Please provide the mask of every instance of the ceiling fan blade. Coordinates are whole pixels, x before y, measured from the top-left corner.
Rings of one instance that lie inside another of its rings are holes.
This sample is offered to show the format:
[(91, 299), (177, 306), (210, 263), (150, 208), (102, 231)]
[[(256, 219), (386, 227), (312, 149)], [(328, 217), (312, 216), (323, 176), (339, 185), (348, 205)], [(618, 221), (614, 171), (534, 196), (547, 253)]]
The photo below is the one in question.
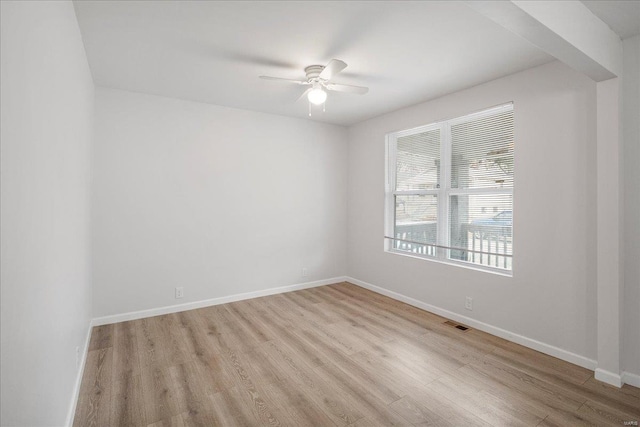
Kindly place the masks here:
[(297, 103), (298, 102), (307, 96), (307, 95), (312, 89), (312, 87), (311, 87), (307, 89), (306, 89), (295, 102)]
[(320, 74), (319, 78), (326, 80), (330, 80), (334, 76), (347, 67), (346, 63), (340, 60), (332, 59), (325, 67)]
[(281, 78), (277, 77), (265, 76), (259, 76), (261, 79), (277, 81), (285, 83), (292, 83), (302, 85), (308, 85), (309, 83), (308, 81), (304, 80), (300, 80)]
[(366, 94), (370, 90), (366, 87), (363, 87), (351, 85), (340, 84), (328, 83), (326, 86), (327, 89), (332, 91), (343, 92), (358, 94)]

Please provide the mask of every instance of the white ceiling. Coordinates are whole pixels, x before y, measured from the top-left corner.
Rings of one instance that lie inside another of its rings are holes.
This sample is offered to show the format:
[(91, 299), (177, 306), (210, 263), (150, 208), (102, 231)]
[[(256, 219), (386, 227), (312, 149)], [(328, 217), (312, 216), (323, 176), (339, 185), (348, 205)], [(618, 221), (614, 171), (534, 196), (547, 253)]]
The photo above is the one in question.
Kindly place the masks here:
[(332, 57), (344, 60), (349, 66), (333, 80), (337, 83), (367, 86), (371, 89), (365, 96), (330, 92), (325, 113), (315, 111), (311, 120), (348, 125), (547, 62), (553, 58), (459, 2), (450, 1), (401, 2), (275, 2), (75, 1), (75, 7), (92, 73), (97, 85), (296, 117), (308, 117), (308, 104), (305, 100), (294, 102), (305, 88), (257, 79), (260, 74), (297, 79), (304, 78), (303, 67), (313, 64), (326, 64)]
[(640, 34), (640, 0), (608, 0), (604, 1), (586, 0), (582, 2), (597, 16), (603, 21), (616, 33), (623, 39)]

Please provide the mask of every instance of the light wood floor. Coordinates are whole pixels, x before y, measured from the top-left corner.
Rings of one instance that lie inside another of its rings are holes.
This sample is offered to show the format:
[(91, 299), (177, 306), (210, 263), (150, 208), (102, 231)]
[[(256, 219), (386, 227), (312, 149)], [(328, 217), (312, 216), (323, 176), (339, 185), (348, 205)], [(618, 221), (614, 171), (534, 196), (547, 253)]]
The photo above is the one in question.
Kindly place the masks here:
[(353, 426), (397, 425), (476, 426), (496, 425), (515, 426), (623, 425), (640, 419), (640, 390), (626, 385), (619, 390), (594, 380), (590, 371), (473, 329), (464, 332), (444, 323), (445, 319), (347, 283), (327, 286), (100, 327), (93, 329), (74, 426), (228, 426), (232, 425)]

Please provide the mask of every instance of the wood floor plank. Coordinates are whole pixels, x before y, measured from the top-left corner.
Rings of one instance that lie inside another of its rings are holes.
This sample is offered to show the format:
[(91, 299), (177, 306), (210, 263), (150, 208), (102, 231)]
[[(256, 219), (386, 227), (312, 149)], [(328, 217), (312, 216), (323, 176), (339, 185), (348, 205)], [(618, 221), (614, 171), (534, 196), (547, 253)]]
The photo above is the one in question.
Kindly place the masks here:
[(275, 316), (280, 322), (284, 322), (290, 326), (298, 324), (300, 318), (305, 318), (304, 310), (301, 306), (294, 304), (288, 299), (282, 295), (273, 295), (272, 297), (264, 300), (264, 303), (270, 312), (270, 314)]
[(377, 381), (385, 385), (399, 396), (404, 395), (404, 389), (408, 386), (423, 387), (435, 381), (439, 376), (432, 375), (432, 373), (424, 370), (414, 369), (404, 366), (398, 363), (394, 364), (397, 359), (380, 357), (374, 354), (363, 351), (349, 357), (357, 364), (365, 368), (367, 372), (375, 373)]
[(349, 396), (344, 394), (341, 390), (332, 387), (308, 365), (307, 366), (303, 360), (299, 359), (293, 351), (278, 341), (271, 341), (265, 344), (263, 348), (268, 356), (273, 362), (275, 367), (282, 375), (290, 378), (297, 388), (304, 389), (312, 400), (331, 418), (336, 425), (350, 425), (364, 416), (356, 410)]
[(337, 310), (342, 313), (347, 321), (366, 324), (370, 328), (377, 330), (379, 334), (383, 334), (394, 339), (401, 337), (410, 340), (422, 335), (428, 331), (424, 328), (420, 327), (416, 327), (412, 324), (405, 324), (402, 319), (391, 318), (388, 314), (368, 309), (363, 303), (356, 303), (346, 300), (336, 301), (332, 309)]
[(183, 421), (182, 414), (180, 414), (170, 418), (159, 421), (152, 424), (147, 425), (147, 427), (185, 427), (185, 425)]
[(581, 390), (586, 393), (588, 389), (589, 393), (588, 396), (590, 400), (597, 401), (604, 400), (608, 402), (619, 402), (640, 410), (640, 388), (634, 387), (626, 384), (619, 388), (607, 384), (596, 380), (592, 376), (590, 379), (581, 385)]
[(268, 323), (267, 326), (277, 333), (280, 341), (294, 350), (298, 356), (303, 359), (306, 363), (312, 367), (316, 367), (323, 364), (323, 360), (319, 355), (314, 346), (300, 339), (292, 333), (292, 325), (285, 323), (281, 319), (277, 321), (275, 316), (273, 316), (274, 321)]
[(331, 345), (330, 341), (325, 340), (322, 336), (303, 330), (299, 336), (301, 340), (305, 340), (316, 348), (316, 350), (324, 355), (325, 359), (325, 363), (319, 369), (324, 366), (335, 375), (343, 375), (348, 378), (363, 385), (368, 391), (368, 392), (387, 404), (400, 398), (401, 395), (396, 385), (388, 382), (380, 381), (379, 373), (370, 367), (358, 363), (351, 358), (345, 355), (339, 350)]
[(207, 394), (212, 394), (234, 387), (235, 384), (231, 370), (227, 364), (223, 360), (221, 355), (216, 355), (207, 359), (203, 358), (197, 358), (193, 359), (194, 366), (199, 372), (199, 379), (203, 384)]
[(338, 288), (334, 285), (330, 285), (351, 297), (350, 300), (366, 300), (370, 305), (375, 306), (384, 311), (391, 312), (398, 316), (418, 325), (422, 326), (429, 323), (440, 323), (446, 320), (440, 316), (428, 312), (377, 293), (368, 290), (352, 284), (344, 282)]
[(530, 351), (522, 351), (521, 346), (513, 346), (513, 349), (497, 348), (491, 352), (487, 357), (520, 369), (535, 377), (552, 381), (560, 380), (570, 382), (580, 386), (594, 374), (587, 369), (565, 363), (553, 357), (528, 349)]
[(240, 395), (243, 399), (245, 404), (252, 409), (254, 415), (262, 425), (277, 426), (283, 425), (282, 420), (283, 418), (277, 405), (269, 400), (264, 389), (265, 384), (257, 384), (250, 376), (241, 355), (237, 353), (233, 350), (229, 350), (225, 356), (235, 371)]
[(499, 371), (494, 372), (481, 370), (472, 365), (467, 365), (451, 375), (461, 375), (463, 381), (472, 378), (484, 384), (485, 389), (491, 394), (524, 410), (541, 418), (544, 417), (542, 424), (547, 423), (561, 422), (561, 425), (580, 425), (585, 424), (585, 417), (576, 414), (576, 405), (581, 405), (578, 401), (570, 399), (558, 392), (545, 386), (541, 388), (537, 385), (529, 383), (527, 378), (516, 379)]
[(379, 319), (376, 323), (382, 327), (389, 327), (397, 334), (402, 336), (413, 337), (422, 335), (428, 331), (425, 327), (427, 322), (421, 320), (417, 321), (407, 316), (397, 313), (385, 306), (373, 301), (364, 301), (360, 299), (350, 299), (348, 298), (335, 304), (339, 306), (346, 307), (354, 312), (370, 321), (372, 317)]
[(213, 418), (211, 412), (211, 405), (209, 396), (206, 392), (206, 386), (201, 380), (199, 370), (194, 362), (190, 362), (179, 365), (176, 365), (169, 368), (169, 373), (174, 391), (174, 404), (181, 413), (183, 423), (187, 426), (198, 426), (213, 425)]
[[(471, 366), (469, 365), (449, 373), (449, 375), (470, 386), (475, 387), (501, 399), (506, 402), (512, 405), (520, 408), (538, 417), (543, 419), (549, 415), (553, 408), (545, 404), (545, 399), (532, 396), (526, 392), (520, 389), (513, 384), (500, 377), (494, 377)], [(571, 411), (573, 408), (563, 409)]]
[(213, 344), (208, 340), (205, 332), (201, 327), (199, 323), (190, 312), (182, 312), (177, 314), (182, 330), (182, 335), (186, 344), (189, 355), (191, 359), (195, 358), (202, 359), (208, 359), (214, 356), (217, 352)]
[(159, 366), (152, 366), (148, 368), (141, 369), (141, 375), (144, 399), (144, 409), (148, 423), (152, 424), (160, 421), (167, 420), (181, 413), (181, 408), (177, 405), (176, 396), (177, 391), (171, 378), (171, 374), (167, 368)]
[(587, 414), (579, 413), (577, 409), (576, 411), (553, 411), (542, 421), (537, 425), (547, 427), (552, 426), (556, 427), (575, 426), (580, 426), (601, 427), (603, 424), (593, 419)]
[(255, 347), (252, 351), (243, 353), (242, 356), (249, 374), (253, 378), (260, 378), (260, 381), (266, 383), (273, 383), (281, 381), (288, 377), (282, 373), (268, 355), (266, 351), (263, 347)]
[(622, 390), (611, 387), (612, 391), (602, 386), (596, 387), (592, 387), (590, 383), (586, 385), (581, 384), (577, 384), (574, 378), (567, 380), (563, 375), (562, 377), (554, 373), (548, 373), (543, 365), (537, 365), (533, 363), (528, 363), (515, 359), (494, 358), (492, 353), (487, 356), (487, 361), (499, 360), (499, 365), (508, 366), (515, 370), (512, 372), (520, 372), (535, 378), (543, 383), (545, 382), (551, 384), (566, 395), (570, 394), (577, 400), (593, 399), (621, 412), (625, 412), (640, 417), (640, 399), (635, 398), (633, 395), (625, 394)]
[(545, 401), (566, 409), (578, 409), (586, 400), (586, 398), (576, 393), (539, 379), (533, 377), (523, 372), (501, 363), (486, 358), (481, 364), (474, 364), (466, 365), (475, 367), (484, 372), (502, 379), (509, 384), (517, 386), (522, 390), (525, 390), (533, 396), (542, 397)]
[(165, 348), (162, 344), (161, 338), (161, 334), (157, 329), (157, 324), (153, 317), (152, 318), (141, 319), (135, 322), (139, 362), (140, 368), (146, 368), (152, 366), (163, 366), (167, 364), (167, 359), (165, 353)]
[(318, 301), (313, 298), (305, 297), (299, 292), (288, 292), (282, 294), (282, 297), (290, 302), (291, 302), (297, 306), (303, 308), (306, 312), (307, 307), (314, 305)]
[(288, 377), (284, 377), (280, 380), (264, 386), (266, 392), (272, 401), (276, 401), (286, 414), (286, 424), (298, 426), (331, 426), (335, 425), (329, 416), (319, 407), (315, 403), (311, 397), (297, 387)]
[(74, 421), (74, 426), (80, 427), (109, 426), (111, 417), (111, 400), (112, 386), (111, 388), (113, 359), (112, 360), (113, 349), (110, 347), (101, 349), (93, 350), (88, 352), (75, 416)]
[(357, 322), (359, 318), (358, 313), (353, 312), (345, 305), (340, 305), (344, 300), (335, 300), (331, 302), (326, 302), (324, 301), (314, 305), (314, 308), (323, 313), (333, 321), (327, 323), (328, 325), (333, 326), (340, 323), (342, 324), (354, 322)]
[(491, 395), (480, 390), (475, 390), (471, 387), (466, 387), (465, 383), (457, 380), (453, 377), (447, 376), (434, 381), (426, 387), (445, 397), (452, 402), (458, 407), (465, 409), (479, 418), (492, 425), (527, 426), (535, 426), (543, 419), (515, 406), (510, 405)]
[[(321, 302), (316, 303), (308, 303), (305, 305), (298, 305), (299, 309), (294, 312), (302, 319), (324, 324), (329, 325), (341, 320), (341, 318), (336, 316), (334, 312), (326, 310), (326, 305)], [(290, 293), (289, 299), (292, 299), (294, 293)]]
[(360, 420), (353, 424), (354, 427), (380, 427), (389, 426), (408, 427), (413, 425), (407, 421), (401, 418), (395, 420), (391, 420), (388, 418), (367, 417)]
[(264, 349), (269, 358), (273, 361), (273, 366), (280, 372), (281, 376), (288, 378), (295, 383), (296, 387), (305, 390), (309, 396), (333, 421), (337, 425), (350, 425), (364, 416), (355, 409), (355, 405), (350, 397), (327, 383), (326, 379), (319, 375), (308, 365), (302, 360), (298, 358), (292, 350), (278, 341), (270, 341), (264, 345)]
[[(321, 286), (323, 287), (311, 288), (310, 291), (316, 293), (316, 294), (320, 293), (321, 294), (332, 298), (332, 300), (342, 300), (347, 298), (344, 294), (336, 290), (330, 286)], [(341, 283), (345, 283), (347, 282), (343, 282)]]
[(254, 303), (260, 307), (260, 311), (256, 312), (256, 315), (265, 323), (267, 327), (273, 330), (274, 326), (278, 329), (288, 329), (293, 328), (296, 324), (296, 316), (292, 314), (296, 311), (296, 307), (291, 307), (283, 306), (277, 298), (273, 298), (263, 298), (255, 300)]
[(113, 333), (114, 327), (113, 323), (108, 325), (104, 325), (93, 327), (91, 333), (91, 337), (89, 346), (88, 351), (106, 348), (113, 346)]
[(486, 339), (487, 334), (474, 329), (470, 329), (465, 332), (463, 332), (456, 328), (442, 323), (431, 323), (424, 326), (429, 332), (422, 337), (434, 337), (456, 341), (472, 349), (477, 353), (482, 354), (488, 354), (495, 350), (496, 346), (493, 340)]
[(409, 422), (399, 414), (390, 410), (386, 405), (400, 398), (390, 399), (378, 390), (369, 390), (369, 381), (362, 381), (351, 376), (330, 362), (315, 369), (328, 383), (335, 387), (342, 389), (347, 395), (351, 396), (355, 408), (361, 413), (365, 414), (367, 419), (375, 419), (377, 422), (382, 420), (388, 425), (405, 425)]
[(328, 326), (334, 330), (339, 329), (355, 337), (361, 341), (363, 341), (363, 347), (370, 348), (374, 347), (380, 342), (387, 342), (396, 339), (396, 335), (385, 329), (376, 326), (366, 321), (365, 319), (353, 317), (347, 317), (342, 320), (331, 325)]
[(449, 336), (433, 333), (428, 333), (419, 337), (418, 340), (425, 343), (431, 348), (436, 349), (439, 354), (448, 356), (462, 365), (474, 362), (479, 362), (488, 354), (465, 341), (459, 338), (465, 333), (459, 331), (458, 335)]
[[(222, 340), (224, 341), (223, 347), (229, 348), (241, 352), (250, 351), (253, 347), (261, 345), (262, 341), (258, 338), (245, 326), (232, 317), (233, 320), (222, 323), (218, 322), (217, 325), (220, 331)], [(232, 316), (230, 312), (227, 312), (228, 316)]]
[(464, 408), (461, 408), (449, 399), (427, 387), (409, 387), (406, 392), (413, 400), (418, 407), (433, 413), (457, 426), (467, 425), (480, 426), (490, 426), (491, 424)]
[(205, 309), (194, 310), (192, 315), (197, 323), (202, 334), (206, 336), (207, 344), (211, 346), (213, 353), (221, 355), (225, 353), (231, 348), (243, 347), (242, 344), (238, 344), (237, 338), (229, 335), (229, 330), (225, 327), (225, 323), (217, 318), (211, 310)]
[(184, 334), (178, 318), (176, 314), (168, 314), (156, 317), (157, 328), (160, 332), (159, 341), (159, 345), (162, 346), (166, 363), (170, 366), (188, 362), (191, 357), (189, 352), (190, 346)]
[(424, 425), (444, 427), (455, 426), (453, 424), (430, 410), (417, 404), (411, 396), (404, 396), (404, 397), (390, 404), (389, 407), (411, 423), (415, 425)]
[(275, 335), (267, 328), (252, 314), (245, 309), (246, 305), (241, 303), (237, 303), (225, 304), (224, 306), (230, 314), (253, 338), (257, 345), (275, 338)]
[(146, 426), (147, 424), (144, 406), (144, 401), (141, 378), (139, 374), (122, 377), (113, 384), (113, 394), (111, 400), (111, 424), (119, 426)]
[(140, 374), (138, 347), (138, 341), (134, 322), (129, 321), (115, 324), (114, 327), (113, 366), (113, 382), (125, 381), (127, 377), (138, 375)]
[(317, 304), (323, 302), (324, 300), (311, 291), (312, 288), (308, 289), (301, 290), (297, 292), (293, 292), (294, 294), (298, 294), (313, 304)]
[(213, 425), (218, 426), (230, 425), (231, 426), (244, 426), (257, 425), (259, 422), (250, 409), (244, 402), (237, 387), (233, 387), (228, 389), (219, 391), (211, 396)]
[(593, 372), (471, 328), (464, 332), (445, 324), (444, 318), (348, 283), (341, 283), (93, 328), (73, 426), (141, 426), (154, 427), (286, 425), (351, 426), (504, 426), (531, 426), (618, 425), (640, 419), (640, 389), (628, 386), (618, 389), (594, 380)]
[(584, 416), (600, 425), (620, 426), (630, 422), (636, 422), (640, 421), (639, 417), (635, 414), (632, 414), (615, 409), (601, 403), (588, 400), (578, 409), (577, 413)]
[(380, 347), (391, 354), (416, 366), (424, 366), (430, 369), (434, 372), (442, 372), (447, 373), (466, 365), (447, 356), (443, 350), (429, 344), (416, 340), (397, 339), (392, 341), (381, 343)]
[(350, 355), (361, 351), (364, 347), (360, 342), (351, 336), (343, 329), (335, 328), (331, 328), (330, 325), (319, 323), (313, 320), (309, 320), (299, 326), (300, 330), (308, 332), (316, 336), (322, 337), (323, 340), (333, 347), (340, 350), (346, 355)]
[(374, 349), (365, 351), (376, 356), (376, 363), (382, 365), (382, 369), (387, 369), (391, 371), (401, 373), (405, 375), (414, 377), (425, 385), (447, 374), (445, 371), (429, 364), (422, 363), (422, 361), (400, 355), (395, 354), (388, 349), (382, 346), (378, 346)]

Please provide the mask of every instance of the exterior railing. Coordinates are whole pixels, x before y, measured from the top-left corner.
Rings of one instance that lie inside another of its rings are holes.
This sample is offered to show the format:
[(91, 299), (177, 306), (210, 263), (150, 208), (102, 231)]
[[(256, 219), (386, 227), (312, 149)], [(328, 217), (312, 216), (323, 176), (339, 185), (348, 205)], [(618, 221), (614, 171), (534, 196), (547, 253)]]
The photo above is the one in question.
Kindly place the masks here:
[(423, 222), (400, 223), (395, 226), (395, 238), (400, 239), (393, 242), (394, 249), (422, 255), (436, 256), (436, 247), (431, 245), (416, 243), (417, 242), (437, 242), (437, 223), (434, 221), (425, 221)]
[(461, 240), (460, 245), (453, 244), (451, 246), (466, 247), (472, 251), (452, 251), (451, 257), (455, 259), (460, 259), (477, 264), (507, 269), (511, 269), (512, 237), (512, 226), (501, 226), (462, 224)]
[[(463, 261), (481, 265), (507, 269), (511, 269), (512, 237), (512, 226), (499, 226), (468, 224), (461, 224), (460, 232), (457, 237), (450, 242), (451, 247), (465, 248), (469, 250), (451, 249), (449, 255), (451, 259)], [(437, 241), (437, 223), (433, 221), (426, 221), (422, 222), (400, 223), (396, 225), (393, 245), (394, 249), (419, 255), (436, 256), (437, 250), (435, 245)], [(431, 242), (422, 244), (417, 242)]]

